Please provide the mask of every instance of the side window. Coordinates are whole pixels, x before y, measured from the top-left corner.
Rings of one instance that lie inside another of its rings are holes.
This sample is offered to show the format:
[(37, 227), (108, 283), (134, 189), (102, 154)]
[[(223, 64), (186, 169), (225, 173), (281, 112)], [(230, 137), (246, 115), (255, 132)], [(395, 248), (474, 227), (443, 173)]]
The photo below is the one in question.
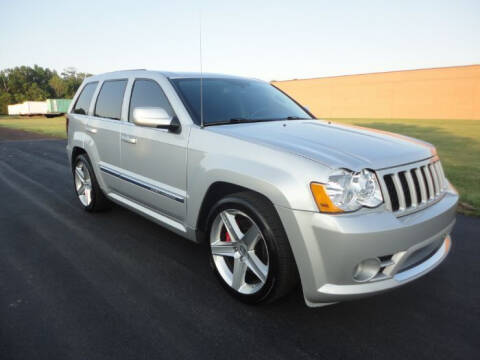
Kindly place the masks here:
[(133, 121), (133, 110), (138, 107), (160, 107), (166, 110), (169, 115), (173, 117), (174, 113), (172, 108), (169, 102), (160, 86), (157, 82), (153, 80), (143, 79), (137, 79), (134, 83), (131, 96), (129, 112), (129, 121)]
[(117, 80), (105, 81), (102, 86), (97, 99), (94, 115), (100, 117), (118, 120), (120, 120), (121, 116), (122, 104), (125, 90), (127, 83), (127, 79), (123, 80)]
[(98, 84), (98, 82), (93, 82), (86, 84), (82, 90), (81, 94), (80, 94), (76, 103), (73, 109), (73, 113), (85, 115), (88, 114), (89, 106), (96, 88)]

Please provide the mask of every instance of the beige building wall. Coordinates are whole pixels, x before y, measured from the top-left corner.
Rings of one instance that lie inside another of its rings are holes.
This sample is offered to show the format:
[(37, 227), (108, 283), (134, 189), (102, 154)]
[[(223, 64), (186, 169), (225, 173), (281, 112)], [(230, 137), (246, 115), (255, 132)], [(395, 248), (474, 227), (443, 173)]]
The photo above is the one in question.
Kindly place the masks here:
[(407, 118), (430, 119), (480, 119), (480, 65), (388, 72), (297, 80), (279, 81), (271, 83), (290, 95), (303, 105), (308, 106), (317, 117), (334, 118)]

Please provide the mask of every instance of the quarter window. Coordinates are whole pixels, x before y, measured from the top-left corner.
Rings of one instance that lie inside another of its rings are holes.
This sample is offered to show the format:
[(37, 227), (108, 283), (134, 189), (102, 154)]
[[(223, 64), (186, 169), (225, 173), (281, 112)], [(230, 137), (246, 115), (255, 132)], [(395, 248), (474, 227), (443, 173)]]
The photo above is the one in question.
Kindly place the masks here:
[(172, 118), (174, 114), (169, 102), (160, 86), (157, 82), (153, 80), (143, 79), (136, 79), (134, 84), (131, 97), (129, 113), (129, 121), (133, 121), (133, 110), (138, 107), (160, 107), (164, 109)]
[(121, 116), (122, 106), (125, 89), (127, 84), (127, 80), (112, 80), (110, 81), (105, 81), (103, 84), (97, 99), (95, 110), (95, 116), (116, 120), (120, 120)]
[(98, 82), (92, 82), (85, 85), (74, 107), (73, 112), (74, 113), (83, 115), (87, 115), (89, 110), (89, 108), (93, 95), (98, 84)]

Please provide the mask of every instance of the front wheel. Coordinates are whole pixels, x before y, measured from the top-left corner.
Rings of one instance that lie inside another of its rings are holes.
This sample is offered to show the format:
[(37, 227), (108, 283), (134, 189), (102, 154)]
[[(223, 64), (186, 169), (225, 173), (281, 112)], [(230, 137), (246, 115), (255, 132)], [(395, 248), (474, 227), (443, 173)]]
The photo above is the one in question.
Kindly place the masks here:
[(289, 293), (298, 282), (297, 269), (289, 243), (277, 213), (269, 201), (256, 194), (248, 192), (243, 192), (228, 196), (219, 201), (213, 208), (209, 217), (209, 240), (212, 267), (223, 286), (235, 297), (244, 302), (250, 303), (271, 302)]

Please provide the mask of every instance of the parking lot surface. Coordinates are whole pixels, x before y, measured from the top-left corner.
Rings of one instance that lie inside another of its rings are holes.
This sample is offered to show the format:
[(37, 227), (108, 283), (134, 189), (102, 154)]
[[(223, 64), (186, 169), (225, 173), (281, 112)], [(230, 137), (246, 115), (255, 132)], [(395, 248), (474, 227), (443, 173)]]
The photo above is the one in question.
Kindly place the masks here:
[(299, 289), (283, 301), (269, 305), (254, 307), (235, 302), (217, 283), (208, 265), (206, 247), (189, 242), (131, 212), (116, 206), (109, 212), (93, 215), (82, 211), (76, 200), (63, 140), (23, 140), (19, 141), (0, 141), (0, 359), (215, 359), (336, 359), (478, 359), (480, 347), (480, 219), (459, 215), (453, 235), (453, 249), (447, 260), (430, 274), (397, 290), (370, 298), (313, 309), (306, 307)]

